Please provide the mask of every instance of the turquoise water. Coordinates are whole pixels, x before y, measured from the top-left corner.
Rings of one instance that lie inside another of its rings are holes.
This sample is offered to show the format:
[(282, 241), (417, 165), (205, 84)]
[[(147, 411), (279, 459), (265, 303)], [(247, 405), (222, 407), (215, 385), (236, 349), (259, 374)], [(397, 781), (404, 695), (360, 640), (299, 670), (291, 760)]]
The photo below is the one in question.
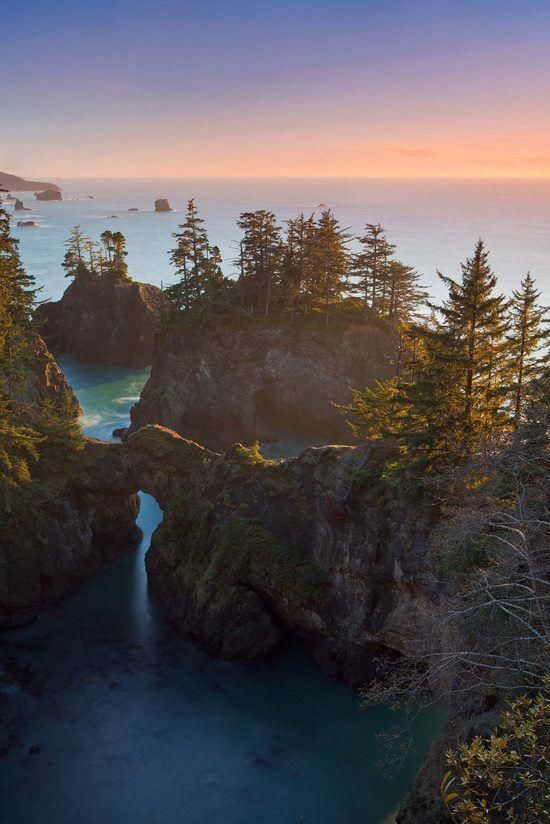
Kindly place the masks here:
[[(381, 754), (377, 733), (399, 722), (399, 716), (382, 707), (361, 711), (357, 694), (320, 673), (300, 645), (293, 646), (274, 662), (238, 666), (213, 659), (175, 635), (160, 604), (148, 591), (143, 558), (151, 535), (163, 515), (153, 498), (143, 494), (139, 523), (144, 535), (140, 546), (100, 572), (59, 609), (45, 614), (31, 625), (2, 635), (0, 651), (31, 668), (31, 695), (26, 695), (19, 743), (0, 763), (0, 821), (4, 824), (299, 824), (375, 824), (386, 821), (406, 792), (428, 746), (443, 725), (443, 713), (434, 709), (417, 720), (413, 729), (415, 745), (398, 774), (386, 775), (379, 763)], [(124, 424), (128, 408), (147, 372), (83, 366), (65, 358), (62, 364), (83, 406), (87, 433), (107, 437), (114, 425)]]
[[(240, 211), (261, 208), (273, 209), (281, 221), (302, 211), (308, 213), (325, 202), (354, 234), (359, 232), (366, 222), (381, 222), (399, 248), (401, 259), (417, 267), (437, 298), (443, 294), (435, 273), (437, 269), (456, 276), (459, 262), (472, 252), (475, 241), (481, 236), (487, 242), (501, 288), (509, 293), (528, 269), (550, 293), (550, 181), (494, 180), (271, 179), (103, 180), (58, 180), (63, 189), (64, 202), (35, 202), (32, 193), (21, 194), (25, 204), (33, 208), (24, 218), (37, 220), (41, 228), (13, 228), (21, 241), (22, 260), (43, 287), (43, 298), (59, 298), (66, 285), (60, 265), (68, 232), (77, 222), (95, 238), (106, 228), (117, 229), (127, 235), (130, 272), (137, 279), (157, 284), (172, 281), (167, 251), (173, 243), (171, 234), (181, 220), (187, 198), (195, 196), (202, 215), (206, 218), (211, 240), (221, 247), (226, 274), (230, 274), (239, 236), (235, 223)], [(168, 197), (176, 212), (156, 215), (152, 207), (157, 197)], [(130, 207), (140, 208), (139, 212), (127, 212)]]

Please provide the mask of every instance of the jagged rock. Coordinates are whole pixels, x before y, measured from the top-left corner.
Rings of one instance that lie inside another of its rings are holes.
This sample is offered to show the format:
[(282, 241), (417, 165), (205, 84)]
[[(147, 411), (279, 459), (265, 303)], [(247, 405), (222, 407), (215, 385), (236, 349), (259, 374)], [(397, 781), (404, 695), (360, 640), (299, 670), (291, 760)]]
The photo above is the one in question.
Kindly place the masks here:
[(38, 308), (36, 315), (43, 336), (49, 348), (56, 354), (68, 354), (84, 362), (131, 367), (142, 367), (152, 363), (155, 331), (155, 316), (160, 307), (161, 291), (155, 286), (128, 281), (116, 281), (106, 278), (94, 280), (76, 279), (68, 288), (60, 301), (43, 304)]
[(35, 197), (37, 201), (62, 201), (62, 195), (60, 190), (56, 188), (54, 189), (50, 188), (43, 191), (35, 192)]
[(17, 223), (17, 227), (38, 227), (38, 224), (34, 221), (18, 221)]
[(78, 402), (63, 373), (42, 339), (37, 337), (33, 358), (26, 365), (25, 380), (17, 392), (17, 400), (29, 407), (31, 411), (34, 409), (39, 410), (44, 401), (48, 399), (56, 403), (60, 401), (63, 395), (68, 394), (76, 417), (81, 412)]
[(140, 210), (136, 207), (132, 207), (128, 209), (128, 212), (136, 212)]
[(29, 211), (30, 209), (29, 207), (25, 207), (23, 202), (19, 199), (15, 200), (14, 210), (17, 211), (21, 211), (25, 210)]
[(167, 199), (162, 198), (155, 201), (155, 212), (169, 212), (173, 211), (169, 204)]
[(212, 448), (224, 448), (236, 441), (246, 443), (275, 440), (289, 434), (348, 444), (352, 438), (351, 430), (334, 404), (346, 404), (351, 400), (350, 387), (361, 387), (388, 376), (392, 341), (387, 331), (379, 325), (350, 325), (346, 329), (333, 332), (275, 322), (270, 325), (250, 326), (221, 325), (171, 336), (158, 340), (150, 377), (142, 392), (139, 402), (131, 411), (132, 431), (148, 423), (158, 423)]

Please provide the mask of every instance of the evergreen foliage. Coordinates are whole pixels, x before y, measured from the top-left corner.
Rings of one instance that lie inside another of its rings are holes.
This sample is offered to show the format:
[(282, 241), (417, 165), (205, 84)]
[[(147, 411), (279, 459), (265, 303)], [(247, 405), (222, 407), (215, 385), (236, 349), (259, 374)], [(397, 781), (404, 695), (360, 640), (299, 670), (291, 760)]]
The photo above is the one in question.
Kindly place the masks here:
[(432, 306), (432, 317), (426, 322), (409, 325), (401, 324), (400, 334), (409, 340), (408, 353), (396, 372), (398, 377), (387, 384), (364, 390), (356, 389), (350, 405), (344, 409), (356, 434), (368, 438), (393, 437), (399, 445), (399, 456), (393, 467), (398, 477), (404, 470), (417, 479), (437, 473), (446, 467), (466, 461), (471, 455), (490, 451), (520, 419), (528, 383), (536, 374), (539, 363), (535, 354), (543, 338), (542, 327), (543, 309), (537, 306), (538, 295), (529, 276), (523, 280), (521, 290), (514, 293), (511, 303), (496, 291), (496, 278), (491, 269), (483, 242), (479, 240), (472, 256), (463, 264), (460, 280), (439, 275), (448, 290), (448, 297), (440, 306)]
[[(33, 278), (26, 273), (21, 264), (16, 240), (11, 237), (8, 214), (0, 208), (0, 515), (12, 511), (17, 495), (33, 481), (33, 466), (43, 463), (42, 476), (51, 469), (48, 459), (54, 452), (59, 459), (65, 459), (83, 444), (80, 428), (75, 417), (74, 400), (67, 392), (55, 405), (51, 400), (45, 400), (43, 408), (39, 409), (29, 406), (21, 400), (37, 354), (38, 340), (33, 324), (32, 315), (36, 300), (36, 290)], [(81, 242), (77, 232), (73, 243)]]
[(107, 278), (114, 280), (130, 280), (126, 260), (127, 254), (125, 237), (122, 233), (105, 230), (100, 237), (101, 242), (97, 242), (84, 233), (81, 227), (77, 225), (73, 228), (65, 245), (66, 251), (62, 265), (66, 272), (65, 277), (72, 277), (76, 280)]

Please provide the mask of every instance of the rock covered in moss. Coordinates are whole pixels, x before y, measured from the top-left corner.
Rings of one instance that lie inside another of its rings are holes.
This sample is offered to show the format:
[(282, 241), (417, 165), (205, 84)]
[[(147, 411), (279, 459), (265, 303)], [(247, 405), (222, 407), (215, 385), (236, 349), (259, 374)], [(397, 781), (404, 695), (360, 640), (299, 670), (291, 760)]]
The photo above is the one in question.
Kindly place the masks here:
[(178, 631), (220, 657), (252, 659), (273, 649), (285, 633), (292, 632), (309, 639), (321, 668), (358, 684), (376, 673), (375, 657), (413, 650), (415, 620), (430, 600), (421, 585), (428, 525), (418, 512), (412, 518), (409, 504), (395, 497), (364, 473), (369, 465), (375, 474), (381, 458), (371, 446), (309, 448), (296, 459), (281, 462), (264, 460), (257, 448), (237, 444), (223, 454), (214, 453), (159, 426), (146, 426), (128, 438), (126, 459), (138, 487), (157, 497), (165, 516), (153, 537), (146, 561), (150, 584), (162, 598)]

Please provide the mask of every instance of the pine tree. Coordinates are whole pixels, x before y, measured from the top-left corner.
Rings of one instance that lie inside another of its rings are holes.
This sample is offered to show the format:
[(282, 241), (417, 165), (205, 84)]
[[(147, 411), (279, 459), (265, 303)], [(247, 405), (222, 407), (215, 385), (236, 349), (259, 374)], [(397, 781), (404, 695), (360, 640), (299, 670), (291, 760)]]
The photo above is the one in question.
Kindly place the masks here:
[(240, 270), (239, 283), (242, 304), (244, 308), (263, 312), (267, 315), (277, 302), (283, 249), (280, 226), (277, 225), (275, 213), (264, 210), (241, 213), (237, 225), (244, 233), (240, 245), (240, 255), (237, 262)]
[(306, 219), (302, 213), (297, 218), (286, 220), (287, 230), (285, 240), (281, 271), (281, 286), (284, 296), (283, 300), (285, 307), (289, 309), (292, 315), (296, 312), (301, 311), (306, 314), (311, 310), (311, 296), (310, 287), (314, 279), (315, 265), (315, 239), (316, 225), (313, 215)]
[(415, 364), (391, 383), (355, 395), (353, 404), (346, 411), (364, 436), (379, 437), (380, 427), (376, 419), (382, 407), (384, 425), (400, 443), (400, 456), (395, 467), (412, 470), (412, 474), (427, 475), (448, 465), (466, 460), (472, 453), (489, 445), (507, 423), (505, 378), (508, 359), (508, 343), (505, 336), (508, 326), (506, 300), (495, 292), (496, 279), (491, 270), (483, 243), (479, 240), (472, 257), (463, 264), (461, 282), (439, 275), (449, 290), (448, 299), (440, 306), (433, 307), (431, 322), (412, 326), (409, 333), (416, 342)]
[(512, 291), (513, 296), (510, 305), (510, 363), (513, 417), (515, 429), (521, 422), (526, 390), (530, 381), (540, 372), (540, 360), (538, 356), (539, 347), (546, 337), (542, 324), (547, 310), (537, 304), (541, 294), (535, 288), (535, 281), (528, 272), (521, 282), (521, 289)]
[(3, 511), (10, 510), (14, 490), (30, 478), (29, 462), (38, 458), (37, 448), (41, 438), (33, 427), (28, 425), (28, 413), (18, 407), (18, 393), (26, 378), (28, 367), (34, 355), (34, 344), (35, 336), (32, 320), (32, 313), (36, 298), (35, 280), (24, 271), (19, 258), (17, 241), (11, 237), (8, 214), (0, 207), (0, 500)]
[(203, 219), (199, 215), (193, 199), (188, 200), (185, 222), (178, 227), (181, 231), (173, 234), (177, 244), (170, 253), (170, 257), (180, 281), (166, 289), (166, 296), (177, 312), (185, 312), (196, 306), (206, 306), (215, 303), (224, 283), (221, 267), (221, 256), (218, 246), (210, 246)]
[(460, 376), (458, 391), (462, 400), (460, 435), (476, 444), (482, 435), (489, 436), (497, 427), (505, 422), (503, 407), (505, 388), (503, 381), (506, 365), (506, 355), (508, 347), (505, 335), (508, 327), (507, 312), (508, 305), (504, 297), (495, 293), (496, 279), (488, 263), (488, 253), (480, 239), (475, 248), (473, 257), (468, 259), (462, 266), (461, 283), (438, 273), (440, 278), (449, 288), (449, 298), (438, 310), (444, 321), (439, 327), (438, 333), (443, 344), (443, 357), (456, 363)]
[(318, 308), (324, 312), (327, 324), (331, 307), (341, 301), (344, 291), (348, 285), (349, 263), (349, 255), (347, 247), (349, 236), (346, 230), (341, 227), (339, 221), (335, 218), (330, 210), (324, 210), (315, 226), (314, 241), (312, 278), (308, 286), (307, 299), (312, 308)]
[(79, 278), (89, 276), (93, 268), (93, 260), (91, 260), (89, 252), (90, 248), (91, 240), (83, 231), (81, 227), (78, 225), (73, 228), (65, 245), (66, 251), (62, 265), (66, 272), (65, 276), (70, 277)]
[(387, 241), (384, 230), (380, 224), (366, 224), (365, 229), (365, 234), (357, 238), (361, 246), (361, 250), (353, 256), (352, 265), (352, 271), (357, 279), (354, 285), (354, 290), (359, 293), (364, 303), (366, 315), (370, 309), (381, 314), (385, 313), (388, 297), (388, 266), (396, 247)]
[(420, 284), (420, 276), (414, 268), (404, 264), (400, 261), (390, 260), (386, 268), (386, 274), (384, 282), (385, 292), (382, 304), (382, 313), (386, 315), (396, 324), (407, 322), (415, 318), (418, 312), (419, 307), (425, 304), (428, 293)]

